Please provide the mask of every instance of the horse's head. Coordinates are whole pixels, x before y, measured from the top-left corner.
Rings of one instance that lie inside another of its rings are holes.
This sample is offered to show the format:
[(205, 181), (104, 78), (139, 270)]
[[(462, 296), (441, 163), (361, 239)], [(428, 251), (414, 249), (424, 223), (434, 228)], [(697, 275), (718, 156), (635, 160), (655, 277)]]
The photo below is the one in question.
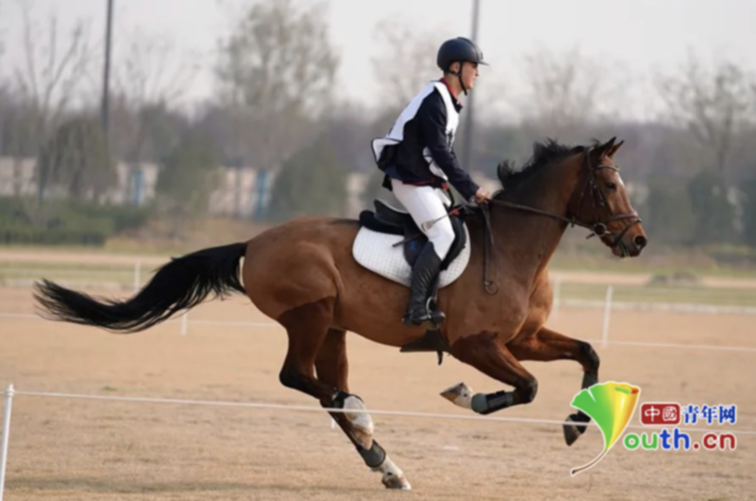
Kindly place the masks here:
[(613, 254), (619, 257), (635, 257), (639, 255), (648, 242), (640, 219), (631, 204), (623, 181), (620, 176), (619, 168), (612, 159), (625, 141), (615, 144), (616, 137), (603, 144), (597, 144), (585, 150), (583, 157), (583, 166), (577, 188), (569, 204), (569, 218), (592, 230), (591, 236), (596, 235), (608, 246), (612, 249)]

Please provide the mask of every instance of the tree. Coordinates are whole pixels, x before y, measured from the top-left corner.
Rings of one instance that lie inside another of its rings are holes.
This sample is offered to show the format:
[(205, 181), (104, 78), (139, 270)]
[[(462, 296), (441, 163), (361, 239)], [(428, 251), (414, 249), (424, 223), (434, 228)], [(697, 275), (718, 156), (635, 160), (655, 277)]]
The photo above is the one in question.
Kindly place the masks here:
[(584, 55), (576, 48), (560, 52), (553, 52), (543, 48), (537, 48), (525, 55), (521, 61), (522, 72), (525, 76), (529, 93), (521, 100), (520, 110), (527, 124), (537, 130), (540, 136), (544, 134), (570, 141), (577, 140), (582, 134), (580, 129), (602, 117), (612, 96), (617, 90), (611, 76), (617, 72), (609, 60), (596, 60)]
[(690, 244), (694, 238), (694, 232), (696, 228), (696, 223), (690, 196), (685, 188), (685, 184), (676, 179), (661, 178), (657, 176), (653, 176), (649, 183), (648, 197), (643, 207), (644, 219), (644, 225), (652, 239), (657, 239), (662, 243), (682, 245)]
[(731, 62), (720, 60), (711, 68), (707, 68), (697, 57), (689, 56), (688, 60), (675, 73), (658, 75), (657, 88), (673, 122), (690, 132), (696, 151), (699, 169), (713, 169), (729, 184), (730, 171), (741, 145), (741, 134), (748, 124), (753, 124), (756, 99), (753, 89), (756, 83), (753, 76)]
[(198, 71), (198, 65), (177, 51), (170, 39), (138, 31), (133, 34), (114, 71), (116, 103), (112, 119), (113, 140), (121, 156), (128, 161), (130, 182), (126, 183), (127, 197), (136, 204), (140, 203), (137, 187), (141, 165), (145, 160), (162, 159), (176, 147), (185, 128), (182, 118), (173, 110), (178, 102), (184, 97)]
[(167, 157), (162, 164), (156, 186), (157, 210), (171, 219), (170, 238), (180, 238), (186, 221), (207, 213), (210, 196), (217, 185), (217, 166), (215, 149), (204, 136), (193, 130), (186, 133), (179, 144)]
[(43, 199), (49, 187), (61, 186), (68, 194), (79, 200), (88, 199), (100, 203), (107, 190), (113, 186), (117, 180), (115, 165), (108, 152), (98, 121), (88, 117), (78, 117), (65, 122), (60, 126), (51, 140), (41, 149), (37, 164), (39, 199)]
[(175, 103), (184, 98), (199, 69), (195, 54), (181, 54), (171, 39), (161, 35), (147, 33), (137, 30), (129, 37), (129, 42), (114, 72), (114, 84), (117, 93), (124, 96), (131, 102), (138, 106), (145, 104), (160, 104)]
[(728, 188), (723, 178), (717, 173), (705, 170), (700, 172), (688, 183), (688, 191), (691, 203), (691, 207), (696, 221), (696, 226), (694, 235), (696, 243), (709, 244), (731, 242), (734, 236), (734, 228), (735, 213), (734, 208), (728, 199)]
[(371, 172), (377, 169), (372, 152), (371, 142), (375, 137), (385, 134), (385, 130), (381, 131), (376, 131), (369, 111), (362, 106), (351, 104), (337, 106), (330, 115), (326, 123), (329, 139), (341, 163), (348, 167), (350, 171)]
[[(77, 98), (83, 98), (82, 85), (87, 82), (92, 55), (85, 24), (81, 21), (76, 21), (67, 41), (62, 42), (59, 35), (57, 18), (54, 14), (50, 15), (44, 28), (33, 16), (31, 1), (16, 0), (20, 15), (23, 61), (11, 69), (12, 76), (5, 88), (11, 105), (6, 107), (7, 115), (3, 116), (3, 147), (6, 153), (13, 157), (14, 169), (14, 179), (21, 179), (21, 172), (24, 159), (30, 157), (40, 157), (40, 151), (43, 145), (50, 145), (52, 136)], [(35, 202), (26, 207), (29, 219), (36, 220), (40, 205), (44, 203), (44, 198), (38, 196)], [(40, 195), (45, 193), (47, 177), (37, 172), (37, 190)], [(20, 190), (19, 183), (15, 181), (16, 191)], [(70, 186), (71, 180), (60, 182)]]
[[(329, 39), (325, 8), (321, 5), (314, 5), (307, 9), (297, 7), (292, 0), (273, 0), (268, 2), (255, 2), (237, 22), (227, 39), (222, 40), (216, 73), (221, 86), (221, 102), (233, 124), (234, 137), (229, 141), (235, 151), (231, 154), (258, 168), (257, 187), (261, 196), (267, 186), (268, 173), (277, 169), (298, 150), (312, 141), (317, 132), (314, 126), (327, 110), (331, 100), (338, 59)], [(264, 214), (261, 201), (255, 211), (258, 220)]]
[(32, 17), (30, 2), (18, 0), (17, 3), (21, 12), (24, 59), (23, 64), (14, 69), (13, 89), (14, 96), (27, 110), (34, 123), (33, 137), (24, 137), (23, 140), (38, 144), (45, 142), (49, 132), (55, 128), (62, 115), (77, 97), (82, 85), (87, 79), (93, 54), (88, 42), (88, 32), (83, 21), (76, 22), (67, 43), (62, 47), (59, 39), (57, 18), (54, 13), (49, 16), (47, 31), (40, 27)]
[(346, 185), (347, 170), (339, 162), (328, 138), (323, 136), (298, 152), (284, 164), (273, 185), (271, 204), (269, 208), (269, 217), (274, 223), (301, 216), (318, 215), (340, 216), (344, 213), (347, 196)]
[(745, 196), (744, 210), (743, 233), (745, 243), (752, 247), (756, 248), (756, 178), (752, 178), (744, 183), (743, 191)]
[(419, 31), (417, 27), (392, 16), (379, 22), (374, 29), (374, 38), (376, 46), (380, 48), (380, 52), (372, 57), (373, 70), (382, 92), (382, 102), (398, 112), (430, 81), (438, 78), (441, 71), (436, 64), (436, 54), (442, 40), (439, 36), (439, 30)]

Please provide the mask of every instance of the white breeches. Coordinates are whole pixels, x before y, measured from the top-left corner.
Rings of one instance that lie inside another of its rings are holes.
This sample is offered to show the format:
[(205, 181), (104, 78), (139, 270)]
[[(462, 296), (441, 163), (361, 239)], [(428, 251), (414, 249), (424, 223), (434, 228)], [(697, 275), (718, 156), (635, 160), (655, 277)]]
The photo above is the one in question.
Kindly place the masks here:
[[(450, 201), (444, 192), (429, 186), (419, 186), (407, 185), (396, 179), (392, 179), (392, 189), (396, 197), (410, 214), (417, 225), (434, 245), (434, 249), (441, 261), (445, 258), (455, 238), (454, 231), (446, 210), (445, 205), (450, 205)], [(424, 227), (423, 223), (427, 223), (431, 228)]]

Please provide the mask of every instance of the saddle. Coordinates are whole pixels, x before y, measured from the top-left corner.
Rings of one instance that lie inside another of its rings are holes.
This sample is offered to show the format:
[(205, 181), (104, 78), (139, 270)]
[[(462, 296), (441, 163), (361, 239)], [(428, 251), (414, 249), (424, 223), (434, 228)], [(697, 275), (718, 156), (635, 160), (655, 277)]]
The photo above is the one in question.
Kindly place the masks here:
[[(374, 199), (375, 211), (363, 210), (359, 216), (359, 224), (377, 232), (403, 236), (404, 238), (394, 245), (403, 245), (403, 256), (411, 268), (428, 240), (426, 236), (416, 224), (409, 213), (392, 207), (378, 199)], [(449, 251), (441, 265), (441, 270), (445, 270), (460, 254), (467, 244), (467, 236), (464, 224), (464, 217), (467, 213), (467, 209), (461, 205), (456, 205), (447, 210), (455, 234), (455, 238)], [(436, 352), (438, 356), (438, 364), (442, 364), (443, 352), (449, 352), (450, 348), (438, 328), (429, 328), (424, 336), (418, 340), (401, 347), (400, 352)], [(431, 307), (435, 307), (438, 285), (438, 281), (431, 293)]]
[[(373, 203), (376, 211), (363, 210), (359, 216), (359, 224), (377, 232), (403, 236), (402, 242), (405, 260), (412, 268), (428, 239), (416, 224), (409, 213), (392, 207), (379, 199), (375, 199)], [(455, 234), (455, 238), (449, 251), (441, 265), (441, 270), (445, 270), (461, 252), (467, 243), (467, 239), (463, 220), (466, 210), (462, 205), (457, 205), (448, 210), (450, 220)]]

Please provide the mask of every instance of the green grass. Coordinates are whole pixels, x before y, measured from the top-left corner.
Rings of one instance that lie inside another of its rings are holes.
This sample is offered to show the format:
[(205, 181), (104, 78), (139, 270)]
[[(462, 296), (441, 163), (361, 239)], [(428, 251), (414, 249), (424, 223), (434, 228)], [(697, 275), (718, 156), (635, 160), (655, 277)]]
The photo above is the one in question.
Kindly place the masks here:
[[(101, 264), (88, 266), (76, 263), (58, 263), (0, 262), (0, 281), (31, 279), (38, 280), (43, 278), (55, 281), (88, 282), (111, 282), (126, 285), (132, 285), (134, 278), (134, 265)], [(142, 285), (151, 277), (156, 266), (152, 264), (147, 265), (141, 264), (140, 281)]]
[[(681, 303), (711, 305), (756, 307), (756, 289), (732, 289), (728, 288), (620, 285), (613, 287), (613, 301), (620, 302)], [(129, 286), (133, 283), (133, 267), (85, 267), (74, 264), (35, 266), (0, 263), (0, 281), (10, 279), (38, 279), (45, 278), (56, 281), (114, 282)], [(574, 299), (604, 301), (608, 286), (600, 284), (585, 284), (569, 282), (561, 282), (561, 300)], [(142, 286), (152, 275), (152, 267), (142, 267), (141, 280)], [(32, 270), (45, 270), (44, 274)]]
[[(727, 306), (756, 307), (756, 289), (729, 289), (725, 288), (640, 286), (613, 286), (613, 301), (618, 302), (682, 303), (708, 305)], [(561, 299), (604, 300), (606, 296), (607, 287), (603, 285), (568, 283), (561, 283)]]
[(550, 266), (550, 270), (557, 271), (564, 271), (606, 273), (671, 275), (682, 272), (702, 277), (711, 277), (756, 279), (756, 268), (743, 268), (718, 265), (679, 266), (667, 265), (650, 266), (639, 262), (634, 264), (628, 260), (619, 261), (597, 260), (590, 262), (583, 260), (561, 259), (555, 258)]

